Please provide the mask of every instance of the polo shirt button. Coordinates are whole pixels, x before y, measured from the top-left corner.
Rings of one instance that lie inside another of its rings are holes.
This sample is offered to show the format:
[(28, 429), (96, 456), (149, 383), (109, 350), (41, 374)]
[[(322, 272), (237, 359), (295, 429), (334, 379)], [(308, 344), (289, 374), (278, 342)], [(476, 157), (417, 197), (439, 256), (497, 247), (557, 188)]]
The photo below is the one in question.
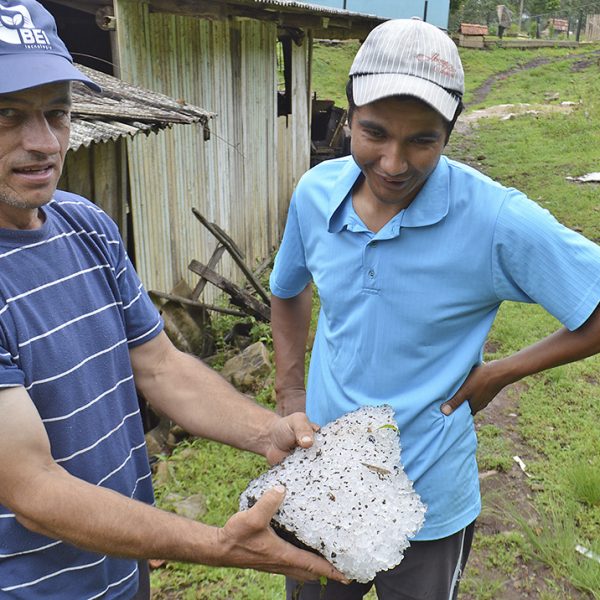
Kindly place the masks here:
[(374, 278), (375, 277), (375, 273), (373, 269), (370, 269), (368, 272), (368, 276), (371, 278)]
[(374, 248), (375, 247), (377, 246), (377, 241), (371, 241), (369, 245)]

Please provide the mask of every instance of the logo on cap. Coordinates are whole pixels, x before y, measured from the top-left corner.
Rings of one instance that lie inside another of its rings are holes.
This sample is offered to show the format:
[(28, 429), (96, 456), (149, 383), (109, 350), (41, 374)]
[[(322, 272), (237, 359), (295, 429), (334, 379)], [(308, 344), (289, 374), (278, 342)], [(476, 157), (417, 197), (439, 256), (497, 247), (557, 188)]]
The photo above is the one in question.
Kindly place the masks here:
[(434, 67), (436, 71), (444, 75), (453, 76), (456, 74), (457, 70), (451, 63), (444, 59), (440, 57), (439, 53), (435, 52), (430, 55), (424, 54), (417, 54), (415, 58), (420, 62), (427, 62), (431, 63)]
[(21, 45), (28, 49), (49, 49), (51, 45), (47, 35), (44, 30), (35, 27), (28, 9), (24, 5), (19, 5), (11, 8), (0, 8), (0, 41), (14, 45)]

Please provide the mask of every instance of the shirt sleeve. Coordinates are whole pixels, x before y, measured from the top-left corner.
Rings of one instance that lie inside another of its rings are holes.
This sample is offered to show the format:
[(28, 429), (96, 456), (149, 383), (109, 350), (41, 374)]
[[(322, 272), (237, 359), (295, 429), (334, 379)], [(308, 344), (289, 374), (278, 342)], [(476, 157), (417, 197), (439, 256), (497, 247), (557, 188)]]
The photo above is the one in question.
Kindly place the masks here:
[(492, 258), (492, 270), (495, 289), (499, 299), (538, 303), (570, 330), (580, 327), (588, 318), (600, 302), (600, 247), (586, 238), (561, 224), (547, 211), (515, 190), (510, 190), (499, 213), (495, 231)]
[(270, 290), (276, 296), (282, 298), (291, 298), (301, 293), (312, 278), (311, 274), (306, 264), (306, 256), (298, 214), (296, 192), (292, 198), (288, 214), (287, 221), (281, 245), (276, 257), (273, 270), (270, 279)]
[(15, 359), (7, 349), (0, 343), (0, 390), (11, 387), (20, 386), (24, 386), (25, 378), (23, 371), (15, 364)]

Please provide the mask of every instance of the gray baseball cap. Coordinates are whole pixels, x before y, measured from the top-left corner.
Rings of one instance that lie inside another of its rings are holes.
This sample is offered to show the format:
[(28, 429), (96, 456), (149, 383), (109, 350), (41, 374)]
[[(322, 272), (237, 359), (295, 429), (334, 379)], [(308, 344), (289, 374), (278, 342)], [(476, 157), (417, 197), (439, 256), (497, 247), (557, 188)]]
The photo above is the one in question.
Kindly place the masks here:
[(79, 80), (95, 91), (101, 91), (100, 87), (77, 69), (65, 45), (58, 36), (55, 20), (49, 12), (36, 0), (0, 0), (0, 93), (5, 94), (55, 82)]
[(350, 70), (353, 98), (356, 105), (361, 106), (389, 96), (408, 95), (418, 98), (433, 107), (448, 121), (452, 120), (464, 91), (464, 72), (456, 45), (447, 34), (435, 26), (417, 18), (388, 20), (372, 30), (358, 51)]

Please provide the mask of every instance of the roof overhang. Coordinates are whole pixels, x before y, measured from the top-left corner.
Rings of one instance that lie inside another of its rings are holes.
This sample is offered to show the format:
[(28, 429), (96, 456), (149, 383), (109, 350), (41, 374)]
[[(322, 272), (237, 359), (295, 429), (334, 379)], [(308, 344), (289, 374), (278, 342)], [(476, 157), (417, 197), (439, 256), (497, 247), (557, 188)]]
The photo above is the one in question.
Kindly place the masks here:
[(209, 121), (215, 114), (185, 102), (125, 82), (119, 79), (78, 64), (79, 69), (103, 88), (101, 93), (94, 92), (81, 83), (73, 83), (71, 135), (69, 149), (76, 150), (82, 146), (88, 146), (92, 143), (105, 142), (127, 136), (153, 132), (178, 124), (199, 124), (203, 129), (205, 139), (209, 133), (208, 127)]
[[(283, 28), (298, 28), (311, 30), (314, 37), (324, 39), (364, 39), (372, 29), (387, 19), (373, 15), (332, 8), (293, 0), (142, 0), (149, 5), (150, 11), (220, 20), (234, 17), (238, 17), (273, 22)], [(112, 0), (52, 0), (60, 4), (95, 14), (107, 6), (112, 6)]]

